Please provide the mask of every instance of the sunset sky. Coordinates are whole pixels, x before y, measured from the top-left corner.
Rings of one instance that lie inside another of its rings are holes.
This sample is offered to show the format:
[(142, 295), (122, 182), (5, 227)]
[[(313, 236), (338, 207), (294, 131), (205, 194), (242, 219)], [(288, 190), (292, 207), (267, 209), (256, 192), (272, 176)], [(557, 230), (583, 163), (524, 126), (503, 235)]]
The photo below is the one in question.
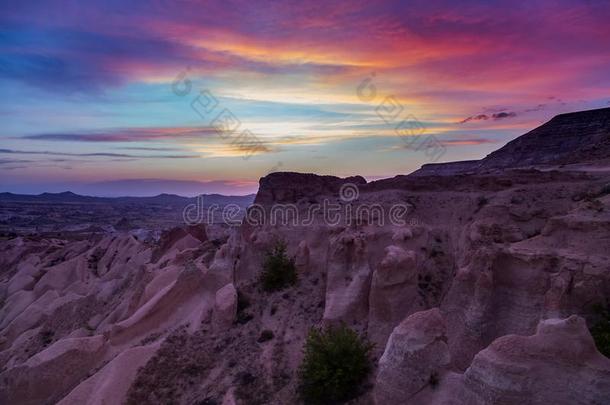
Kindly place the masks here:
[[(404, 119), (422, 129), (420, 137), (434, 140), (446, 150), (438, 162), (480, 158), (559, 113), (610, 106), (610, 1), (351, 1), (347, 2), (173, 1), (128, 2), (124, 1), (3, 1), (0, 10), (0, 190), (30, 193), (69, 190), (101, 195), (214, 192), (243, 194), (256, 191), (258, 179), (271, 171), (295, 171), (344, 176), (359, 174), (371, 179), (408, 173), (435, 159), (403, 138), (416, 135), (412, 131), (399, 137), (394, 127)], [(215, 117), (229, 113), (241, 123), (234, 133), (217, 131)], [(215, 99), (212, 111), (203, 115), (194, 108), (202, 91)], [(402, 106), (396, 120), (383, 120), (391, 99)], [(258, 147), (249, 149), (234, 139), (247, 130)]]

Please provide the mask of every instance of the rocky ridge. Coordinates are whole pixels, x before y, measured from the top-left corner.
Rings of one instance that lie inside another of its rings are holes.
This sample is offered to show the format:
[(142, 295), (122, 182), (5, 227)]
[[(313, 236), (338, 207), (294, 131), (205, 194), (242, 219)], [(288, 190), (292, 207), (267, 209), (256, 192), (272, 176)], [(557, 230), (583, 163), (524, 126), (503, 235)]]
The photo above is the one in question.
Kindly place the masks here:
[(519, 167), (535, 167), (575, 165), (586, 163), (607, 166), (610, 161), (610, 108), (560, 114), (541, 126), (511, 141), (501, 148), (493, 152), (481, 160), (432, 164), (427, 164), (413, 173), (416, 175), (454, 175), (460, 173), (469, 173)]

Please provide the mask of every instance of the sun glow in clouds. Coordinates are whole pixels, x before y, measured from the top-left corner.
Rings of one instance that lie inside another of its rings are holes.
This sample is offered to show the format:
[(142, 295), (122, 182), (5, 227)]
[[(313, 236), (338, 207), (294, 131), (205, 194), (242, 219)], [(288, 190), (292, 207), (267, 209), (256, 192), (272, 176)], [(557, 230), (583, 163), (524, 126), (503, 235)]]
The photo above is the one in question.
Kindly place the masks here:
[[(43, 191), (40, 179), (58, 182), (130, 179), (162, 175), (163, 179), (254, 183), (271, 168), (341, 175), (363, 174), (370, 177), (410, 172), (426, 161), (418, 152), (403, 147), (392, 126), (382, 121), (375, 110), (386, 95), (394, 98), (447, 148), (443, 160), (477, 159), (558, 113), (608, 106), (610, 102), (610, 4), (606, 2), (540, 1), (521, 3), (455, 2), (395, 1), (301, 4), (235, 2), (175, 3), (156, 2), (145, 7), (133, 4), (59, 2), (34, 4), (8, 3), (0, 13), (0, 84), (4, 90), (0, 110), (3, 122), (0, 164), (4, 189), (31, 184), (31, 192)], [(192, 96), (207, 88), (265, 147), (243, 160), (243, 148), (222, 140), (190, 107)], [(357, 87), (368, 77), (373, 77), (379, 97), (367, 103), (357, 97)], [(179, 97), (171, 90), (174, 79), (186, 71), (192, 87), (190, 97)]]

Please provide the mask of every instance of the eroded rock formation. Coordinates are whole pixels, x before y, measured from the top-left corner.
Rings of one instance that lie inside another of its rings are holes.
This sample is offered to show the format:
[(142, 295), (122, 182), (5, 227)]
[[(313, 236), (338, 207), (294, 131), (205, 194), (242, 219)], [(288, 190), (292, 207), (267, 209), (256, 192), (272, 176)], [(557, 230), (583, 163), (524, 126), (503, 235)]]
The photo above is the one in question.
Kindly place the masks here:
[[(30, 236), (15, 237), (0, 243), (0, 403), (122, 403), (152, 402), (252, 404), (293, 403), (297, 400), (297, 371), (308, 329), (319, 324), (344, 322), (375, 343), (371, 387), (354, 403), (403, 404), (525, 404), (551, 403), (606, 404), (610, 398), (610, 361), (597, 351), (586, 327), (597, 320), (593, 306), (610, 304), (610, 212), (610, 171), (600, 169), (599, 158), (593, 171), (584, 164), (572, 169), (544, 170), (516, 168), (444, 176), (402, 176), (368, 183), (360, 177), (344, 178), (278, 172), (262, 179), (256, 201), (267, 215), (279, 204), (290, 205), (291, 213), (309, 222), (265, 222), (224, 229), (224, 238), (211, 240), (203, 225), (166, 231), (158, 242), (139, 239), (123, 231), (78, 240)], [(257, 280), (266, 251), (282, 240), (298, 271), (298, 284), (284, 291), (264, 293)], [(311, 215), (312, 206), (326, 202), (349, 208), (338, 223), (330, 223), (320, 210)], [(358, 208), (376, 206), (385, 214), (397, 203), (409, 209), (394, 223), (376, 211), (359, 218)], [(346, 183), (358, 188), (357, 198), (346, 202), (340, 191)], [(608, 122), (602, 119), (590, 129), (601, 139)], [(537, 142), (544, 142), (548, 135), (535, 135)]]

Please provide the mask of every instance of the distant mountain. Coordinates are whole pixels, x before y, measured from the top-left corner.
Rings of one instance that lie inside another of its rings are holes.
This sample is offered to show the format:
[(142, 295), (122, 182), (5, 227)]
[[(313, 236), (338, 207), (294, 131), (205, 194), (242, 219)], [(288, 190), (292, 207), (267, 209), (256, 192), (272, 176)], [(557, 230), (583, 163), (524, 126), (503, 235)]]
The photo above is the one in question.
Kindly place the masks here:
[[(102, 197), (84, 196), (67, 191), (59, 193), (44, 193), (36, 195), (18, 194), (7, 192), (0, 193), (0, 201), (11, 202), (39, 202), (70, 203), (95, 203), (118, 204), (146, 204), (169, 205), (178, 205), (182, 206), (196, 201), (196, 197), (186, 197), (173, 194), (160, 194), (156, 196), (148, 197)], [(243, 196), (230, 196), (218, 194), (202, 194), (203, 201), (204, 205), (209, 205), (216, 204), (220, 206), (224, 206), (230, 204), (234, 204), (245, 207), (253, 203), (255, 195), (251, 194)]]
[(558, 115), (539, 127), (512, 141), (503, 147), (484, 158), (479, 167), (483, 169), (488, 168), (520, 167), (534, 165), (583, 163), (610, 158), (610, 108), (599, 109)]
[(137, 197), (151, 197), (165, 194), (192, 197), (203, 194), (236, 195), (243, 195), (255, 193), (259, 184), (255, 181), (238, 183), (228, 180), (221, 180), (203, 181), (145, 178), (140, 179), (129, 179), (113, 180), (90, 183), (76, 182), (13, 183), (9, 183), (6, 178), (0, 186), (0, 190), (20, 194), (36, 194), (42, 191), (53, 193), (58, 193), (68, 190), (76, 194), (83, 196), (110, 197), (122, 197), (126, 196)]
[[(212, 181), (176, 180), (166, 179), (123, 179), (76, 185), (73, 187), (65, 187), (79, 194), (112, 197), (132, 196), (139, 197), (157, 196), (161, 194), (166, 194), (192, 197), (193, 196), (204, 194), (218, 194), (225, 195), (234, 193), (236, 188), (235, 184), (231, 182), (222, 180)], [(256, 183), (252, 182), (252, 184), (243, 187), (243, 191), (252, 193), (256, 191), (257, 187)]]
[(449, 175), (483, 170), (537, 166), (601, 162), (610, 163), (610, 108), (598, 109), (557, 115), (549, 121), (529, 132), (511, 141), (503, 147), (491, 153), (482, 160), (477, 160), (424, 165), (411, 175)]
[(254, 202), (255, 194), (251, 194), (243, 196), (230, 196), (218, 194), (202, 194), (204, 205), (209, 205), (216, 204), (220, 206), (224, 206), (230, 204), (235, 204), (241, 206), (249, 206)]
[(0, 201), (23, 202), (50, 202), (73, 203), (87, 203), (106, 202), (107, 198), (99, 197), (85, 196), (79, 195), (69, 191), (58, 193), (44, 193), (36, 195), (22, 194), (17, 194), (9, 192), (4, 192), (0, 193)]
[[(75, 202), (94, 202), (98, 198), (96, 197), (78, 195), (70, 191), (58, 193), (49, 193), (45, 192), (35, 197), (37, 197), (42, 200), (60, 202), (68, 201)], [(2, 193), (5, 194), (12, 194), (10, 193)]]

